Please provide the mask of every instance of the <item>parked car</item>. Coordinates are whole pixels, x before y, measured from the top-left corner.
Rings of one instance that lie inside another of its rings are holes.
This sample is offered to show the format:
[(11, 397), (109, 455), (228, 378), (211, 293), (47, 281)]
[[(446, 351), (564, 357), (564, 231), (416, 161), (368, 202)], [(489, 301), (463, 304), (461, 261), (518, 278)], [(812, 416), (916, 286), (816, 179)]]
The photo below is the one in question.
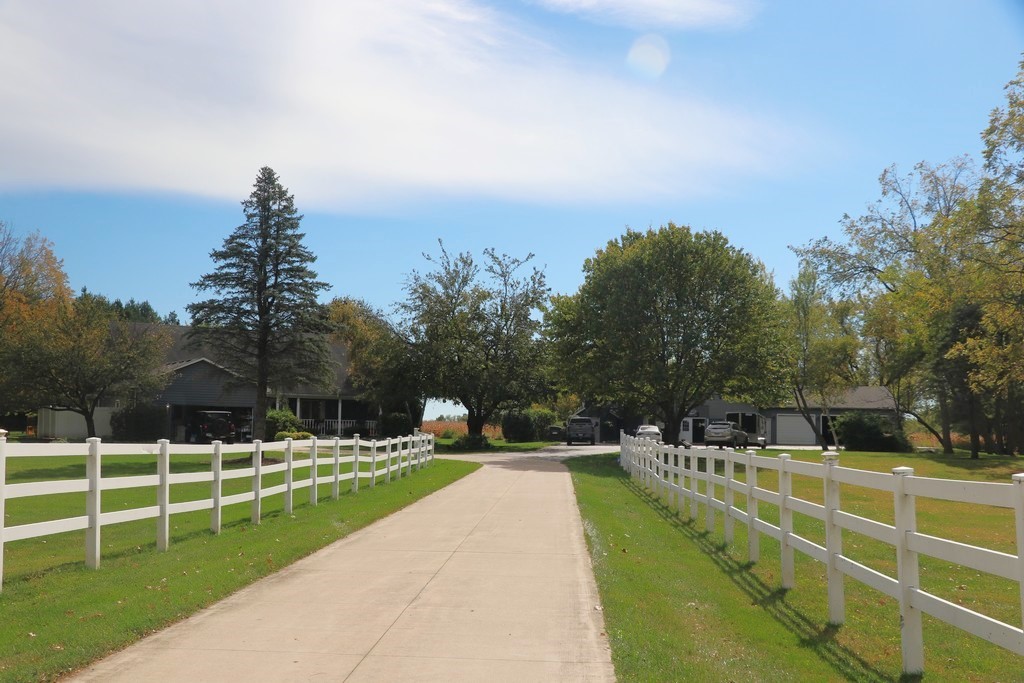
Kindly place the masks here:
[(590, 444), (595, 444), (597, 436), (597, 426), (592, 418), (579, 416), (569, 417), (566, 427), (566, 442), (568, 446), (574, 442), (589, 441)]
[(715, 421), (706, 426), (704, 436), (706, 446), (713, 446), (717, 445), (720, 449), (725, 446), (729, 446), (733, 448), (748, 446), (748, 436), (746, 432), (738, 428), (734, 422), (722, 421)]
[(662, 439), (662, 434), (660, 428), (655, 425), (641, 425), (636, 432), (636, 438), (648, 438), (660, 442)]
[(228, 411), (197, 411), (192, 417), (191, 440), (197, 443), (207, 443), (218, 440), (228, 443), (233, 443), (235, 438), (235, 428), (232, 413)]

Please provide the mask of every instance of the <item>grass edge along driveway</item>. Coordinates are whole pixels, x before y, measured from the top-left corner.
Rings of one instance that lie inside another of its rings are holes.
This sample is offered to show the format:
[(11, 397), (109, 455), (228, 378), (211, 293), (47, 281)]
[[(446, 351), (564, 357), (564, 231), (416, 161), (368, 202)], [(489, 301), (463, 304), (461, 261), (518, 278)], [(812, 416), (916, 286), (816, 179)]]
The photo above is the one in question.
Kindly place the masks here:
[[(636, 483), (618, 466), (617, 453), (568, 459), (601, 600), (617, 678), (621, 681), (687, 680), (708, 681), (885, 681), (918, 680), (901, 676), (898, 603), (847, 577), (847, 622), (841, 627), (829, 626), (823, 566), (798, 552), (796, 586), (792, 591), (781, 590), (778, 543), (762, 535), (760, 563), (747, 563), (745, 525), (737, 524), (733, 545), (725, 546), (719, 514), (715, 532), (706, 532), (703, 510), (695, 521), (682, 515)], [(929, 680), (986, 681), (1024, 681), (1023, 658), (925, 616), (925, 678)], [(973, 570), (942, 566), (932, 567), (930, 581), (952, 584), (954, 592), (960, 583), (980, 583)], [(843, 540), (851, 553), (862, 539), (851, 537)]]
[[(172, 544), (166, 553), (157, 552), (153, 541), (108, 549), (105, 535), (103, 559), (99, 570), (88, 570), (81, 559), (25, 574), (9, 563), (4, 567), (7, 575), (0, 598), (0, 681), (54, 680), (196, 612), (242, 588), (438, 490), (478, 469), (479, 464), (439, 459), (411, 476), (373, 489), (361, 488), (358, 494), (343, 493), (336, 502), (322, 492), (318, 506), (298, 505), (290, 517), (281, 511), (280, 495), (264, 498), (265, 512), (259, 526), (248, 522), (248, 504), (229, 507), (221, 535), (207, 531), (208, 511), (173, 516)], [(37, 544), (40, 554), (51, 544), (69, 543), (81, 548), (84, 531), (16, 542)], [(153, 539), (152, 519), (118, 526), (142, 525), (145, 529), (138, 537)], [(236, 518), (227, 522), (229, 509)]]

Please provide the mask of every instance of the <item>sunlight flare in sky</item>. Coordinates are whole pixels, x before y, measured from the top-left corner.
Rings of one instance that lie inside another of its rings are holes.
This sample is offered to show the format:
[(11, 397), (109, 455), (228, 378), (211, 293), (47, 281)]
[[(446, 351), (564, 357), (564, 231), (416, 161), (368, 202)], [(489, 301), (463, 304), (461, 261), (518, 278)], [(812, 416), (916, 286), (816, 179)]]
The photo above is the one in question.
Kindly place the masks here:
[(671, 51), (668, 43), (663, 37), (657, 34), (646, 34), (636, 39), (628, 51), (626, 62), (633, 73), (647, 80), (653, 81), (659, 79), (665, 71), (671, 60)]

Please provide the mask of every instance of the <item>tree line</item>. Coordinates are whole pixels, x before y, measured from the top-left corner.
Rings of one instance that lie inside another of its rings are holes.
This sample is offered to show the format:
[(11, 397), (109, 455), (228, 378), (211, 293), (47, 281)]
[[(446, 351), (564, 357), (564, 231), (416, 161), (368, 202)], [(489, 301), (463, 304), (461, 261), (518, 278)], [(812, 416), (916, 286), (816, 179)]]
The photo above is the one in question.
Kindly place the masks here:
[[(273, 389), (301, 383), (327, 386), (337, 377), (328, 344), (345, 344), (349, 375), (361, 397), (385, 413), (400, 413), (419, 425), (426, 399), (445, 399), (464, 408), (470, 437), (482, 440), (483, 427), (503, 412), (542, 403), (563, 413), (582, 403), (615, 405), (624, 413), (661, 421), (667, 441), (677, 441), (681, 418), (714, 395), (759, 406), (797, 405), (824, 446), (829, 436), (811, 416), (812, 405), (828, 414), (850, 387), (872, 384), (890, 389), (895, 431), (907, 417), (918, 421), (951, 453), (956, 430), (970, 435), (972, 452), (1018, 452), (1024, 439), (1024, 66), (1008, 87), (1006, 105), (991, 112), (980, 169), (966, 156), (937, 164), (922, 162), (906, 174), (891, 166), (880, 175), (880, 196), (860, 215), (841, 218), (841, 239), (824, 237), (793, 248), (801, 264), (787, 291), (779, 289), (762, 263), (716, 231), (697, 231), (674, 223), (613, 238), (583, 264), (583, 282), (576, 293), (552, 295), (532, 255), (450, 253), (440, 240), (437, 253), (425, 255), (425, 269), (407, 275), (404, 299), (385, 312), (351, 296), (320, 303), (326, 285), (311, 268), (317, 258), (304, 245), (294, 199), (271, 168), (260, 169), (251, 194), (242, 204), (244, 220), (210, 255), (215, 267), (191, 286), (210, 297), (189, 304), (192, 341), (219, 350), (220, 361), (255, 387), (254, 437), (263, 437), (267, 398)], [(55, 402), (87, 415), (97, 402), (117, 394), (145, 398), (169, 378), (157, 372), (167, 345), (156, 322), (165, 322), (147, 304), (112, 302), (85, 291), (74, 297), (50, 243), (36, 233), (21, 239), (0, 222), (0, 358), (4, 365), (0, 409), (7, 411)]]

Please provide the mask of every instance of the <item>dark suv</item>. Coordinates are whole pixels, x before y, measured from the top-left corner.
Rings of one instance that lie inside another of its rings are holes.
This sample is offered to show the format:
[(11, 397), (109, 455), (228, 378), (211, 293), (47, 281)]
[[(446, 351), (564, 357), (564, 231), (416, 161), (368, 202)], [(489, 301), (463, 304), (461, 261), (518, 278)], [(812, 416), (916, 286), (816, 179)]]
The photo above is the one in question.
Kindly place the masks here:
[(232, 413), (228, 411), (197, 411), (194, 415), (192, 421), (191, 440), (197, 443), (208, 443), (215, 440), (219, 440), (228, 443), (233, 443), (235, 436), (235, 428)]

